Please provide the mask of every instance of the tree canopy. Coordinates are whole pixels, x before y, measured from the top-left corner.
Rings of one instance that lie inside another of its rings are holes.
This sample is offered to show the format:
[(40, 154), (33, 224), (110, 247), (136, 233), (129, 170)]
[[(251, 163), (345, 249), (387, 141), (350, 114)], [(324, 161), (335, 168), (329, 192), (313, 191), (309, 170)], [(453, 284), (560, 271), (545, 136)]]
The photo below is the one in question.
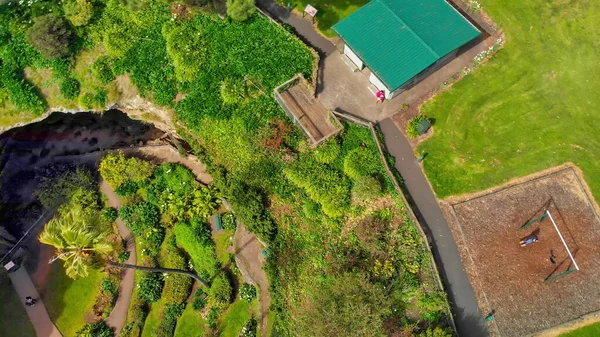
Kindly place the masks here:
[(73, 26), (82, 26), (87, 24), (93, 15), (93, 5), (90, 1), (86, 0), (71, 0), (63, 3), (63, 9), (66, 17)]
[(70, 45), (72, 33), (66, 21), (61, 17), (55, 14), (47, 14), (34, 19), (34, 24), (27, 30), (27, 37), (30, 44), (44, 56), (47, 58), (56, 58), (66, 56), (70, 54)]
[(254, 0), (227, 0), (226, 4), (227, 8), (227, 13), (229, 17), (236, 21), (244, 21), (254, 15), (256, 11), (255, 2)]

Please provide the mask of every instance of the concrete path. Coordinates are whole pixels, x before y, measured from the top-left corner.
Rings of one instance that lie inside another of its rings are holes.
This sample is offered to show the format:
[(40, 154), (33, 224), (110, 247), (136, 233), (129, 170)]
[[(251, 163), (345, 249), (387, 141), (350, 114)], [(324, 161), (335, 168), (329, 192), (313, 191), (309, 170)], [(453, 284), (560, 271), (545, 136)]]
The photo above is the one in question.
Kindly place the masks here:
[(319, 53), (321, 57), (329, 55), (336, 51), (335, 46), (327, 39), (318, 33), (313, 27), (312, 23), (308, 17), (304, 18), (300, 16), (293, 14), (286, 8), (280, 5), (273, 0), (256, 0), (256, 5), (272, 17), (277, 19), (279, 21), (291, 25), (302, 40), (313, 47)]
[(472, 288), (461, 260), (460, 255), (451, 232), (433, 193), (417, 162), (410, 144), (391, 119), (386, 119), (378, 124), (385, 137), (385, 144), (389, 153), (396, 158), (395, 167), (400, 173), (403, 178), (415, 213), (431, 241), (432, 250), (443, 280), (452, 308), (458, 332), (461, 337), (483, 337), (489, 335), (485, 326)]
[[(124, 325), (126, 320), (132, 294), (134, 285), (134, 275), (135, 271), (132, 269), (125, 269), (120, 285), (118, 298), (112, 311), (106, 320), (108, 325), (115, 328), (115, 335), (118, 336)], [(119, 217), (116, 221), (120, 236), (128, 242), (127, 248), (130, 253), (129, 258), (126, 263), (132, 265), (136, 265), (136, 257), (135, 240), (130, 230), (124, 224)], [(120, 200), (110, 185), (103, 180), (100, 185), (101, 192), (108, 198), (108, 206), (118, 208), (121, 206)]]
[[(25, 268), (22, 267), (16, 271), (8, 274), (12, 283), (25, 309), (38, 337), (61, 337), (62, 335), (51, 320), (40, 296)], [(25, 306), (25, 299), (28, 295), (37, 300), (36, 304), (33, 306)]]

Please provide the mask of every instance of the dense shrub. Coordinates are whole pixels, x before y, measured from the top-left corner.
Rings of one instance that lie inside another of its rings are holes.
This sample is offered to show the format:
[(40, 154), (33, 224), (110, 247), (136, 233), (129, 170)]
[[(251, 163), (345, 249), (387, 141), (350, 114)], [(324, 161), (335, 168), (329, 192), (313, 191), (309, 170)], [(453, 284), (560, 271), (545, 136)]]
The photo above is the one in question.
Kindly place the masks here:
[(208, 312), (206, 318), (206, 322), (209, 328), (212, 329), (216, 329), (219, 316), (220, 316), (219, 312), (220, 312), (218, 308), (214, 307), (212, 307)]
[[(168, 303), (181, 304), (185, 302), (189, 296), (192, 284), (192, 280), (189, 276), (176, 274), (169, 274), (165, 276), (165, 285), (163, 289), (163, 297)], [(181, 254), (176, 246), (175, 237), (172, 232), (171, 232), (163, 245), (161, 253), (162, 266), (168, 268), (186, 270), (187, 268), (186, 258)]]
[(359, 179), (360, 177), (372, 175), (376, 173), (380, 170), (381, 164), (378, 156), (373, 150), (365, 147), (358, 147), (348, 153), (344, 159), (344, 173), (355, 180)]
[(418, 124), (428, 118), (424, 115), (419, 114), (411, 119), (408, 123), (406, 127), (406, 132), (409, 137), (414, 139), (415, 138), (419, 137)]
[(106, 56), (101, 56), (94, 61), (91, 66), (92, 74), (97, 78), (105, 85), (111, 82), (115, 77), (112, 69), (110, 63), (110, 58)]
[(94, 108), (94, 98), (93, 94), (89, 93), (84, 93), (83, 95), (79, 96), (78, 103), (82, 108), (86, 110), (90, 110)]
[(359, 177), (352, 189), (352, 196), (354, 200), (360, 201), (369, 200), (378, 197), (382, 194), (382, 187), (380, 182), (376, 178), (369, 176)]
[(119, 263), (126, 263), (130, 256), (130, 252), (128, 251), (122, 251), (124, 252), (120, 252), (117, 256), (117, 259)]
[(81, 26), (86, 25), (93, 15), (93, 5), (90, 1), (86, 0), (71, 0), (63, 2), (63, 8), (65, 16), (73, 26)]
[(253, 284), (244, 283), (240, 289), (239, 293), (240, 297), (240, 299), (250, 302), (254, 299), (256, 298), (257, 294), (256, 288)]
[(305, 190), (312, 200), (321, 204), (323, 212), (331, 217), (336, 217), (341, 216), (348, 207), (349, 203), (349, 182), (340, 172), (326, 165), (318, 163), (310, 158), (302, 158), (284, 170), (286, 177), (295, 185)]
[(94, 93), (93, 98), (94, 106), (101, 108), (104, 108), (106, 104), (107, 96), (107, 92), (105, 88), (100, 88), (99, 90)]
[(80, 84), (78, 80), (68, 77), (70, 78), (66, 78), (60, 83), (60, 87), (59, 87), (61, 95), (66, 99), (67, 99), (71, 100), (76, 98), (79, 94), (80, 90)]
[(116, 152), (111, 152), (102, 158), (99, 169), (102, 178), (110, 185), (114, 188), (118, 188), (122, 185), (128, 182), (134, 182), (139, 183), (148, 179), (153, 174), (152, 164), (146, 161), (135, 158), (126, 158), (121, 150)]
[(95, 322), (86, 324), (83, 328), (76, 333), (76, 337), (114, 337), (115, 335), (114, 329), (107, 324), (104, 320), (102, 320)]
[(151, 303), (156, 301), (161, 298), (162, 291), (164, 284), (163, 276), (159, 273), (148, 272), (142, 276), (138, 284), (139, 292), (139, 296), (146, 301)]
[(36, 88), (30, 83), (24, 79), (21, 72), (14, 72), (5, 67), (0, 64), (0, 86), (4, 88), (8, 94), (10, 102), (19, 109), (26, 111), (30, 111), (38, 115), (44, 112), (47, 108), (47, 103), (41, 96)]
[(188, 82), (194, 80), (206, 57), (207, 49), (207, 42), (203, 32), (190, 21), (185, 21), (178, 24), (174, 24), (166, 23), (163, 27), (162, 31), (166, 41), (166, 47), (169, 57), (173, 63), (177, 80), (181, 82)]
[(163, 241), (166, 232), (159, 222), (159, 214), (157, 208), (153, 205), (147, 202), (141, 202), (141, 203), (125, 205), (119, 210), (119, 214), (124, 222), (141, 241), (142, 253), (149, 256), (154, 256), (158, 254), (160, 245)]
[(37, 190), (34, 192), (43, 206), (49, 209), (55, 208), (70, 200), (74, 193), (81, 189), (88, 191), (95, 191), (97, 188), (97, 184), (92, 172), (90, 170), (83, 168), (77, 168), (73, 171), (68, 171), (56, 176), (43, 178)]
[(227, 8), (227, 13), (229, 17), (236, 21), (245, 21), (250, 17), (255, 14), (256, 10), (255, 4), (255, 0), (227, 0), (226, 4)]
[(227, 193), (228, 200), (236, 211), (236, 215), (246, 226), (248, 230), (256, 234), (264, 240), (269, 241), (275, 237), (276, 233), (276, 226), (270, 215), (264, 208), (265, 198), (259, 189), (251, 186), (240, 180), (234, 180), (229, 182)]
[(108, 207), (102, 210), (102, 215), (105, 220), (109, 223), (111, 223), (115, 221), (117, 219), (118, 215), (118, 210), (115, 208), (112, 207)]
[(109, 294), (113, 294), (117, 292), (119, 288), (119, 285), (114, 282), (109, 278), (105, 278), (101, 281), (101, 285), (100, 288), (102, 292)]
[(314, 150), (313, 155), (316, 161), (328, 164), (334, 162), (341, 154), (341, 149), (339, 144), (336, 138), (334, 138), (320, 145)]
[(207, 299), (207, 295), (204, 289), (198, 288), (194, 295), (194, 299), (192, 304), (192, 308), (196, 311), (200, 311), (201, 310), (206, 306), (207, 302), (206, 297)]
[(165, 305), (165, 309), (162, 316), (162, 320), (160, 321), (159, 325), (154, 332), (153, 336), (158, 337), (172, 337), (177, 323), (177, 319), (182, 315), (185, 308), (185, 304), (177, 304), (169, 303)]
[(243, 79), (233, 78), (227, 78), (221, 82), (220, 89), (221, 98), (225, 104), (237, 104), (243, 102), (247, 97), (247, 91), (245, 82)]
[(61, 17), (55, 14), (47, 14), (34, 19), (34, 24), (27, 30), (27, 38), (31, 45), (43, 55), (47, 58), (53, 58), (66, 56), (70, 54), (71, 32), (65, 20)]
[(201, 230), (203, 224), (196, 224), (195, 228), (191, 224), (179, 222), (174, 227), (174, 232), (176, 236), (177, 245), (183, 249), (189, 254), (193, 268), (200, 276), (206, 279), (209, 279), (213, 277), (219, 268), (219, 263), (216, 256), (214, 243), (210, 237), (210, 231), (206, 232)]
[(232, 297), (233, 293), (233, 289), (229, 279), (225, 273), (221, 271), (218, 274), (211, 283), (209, 291), (209, 303), (213, 306), (223, 309), (231, 302)]

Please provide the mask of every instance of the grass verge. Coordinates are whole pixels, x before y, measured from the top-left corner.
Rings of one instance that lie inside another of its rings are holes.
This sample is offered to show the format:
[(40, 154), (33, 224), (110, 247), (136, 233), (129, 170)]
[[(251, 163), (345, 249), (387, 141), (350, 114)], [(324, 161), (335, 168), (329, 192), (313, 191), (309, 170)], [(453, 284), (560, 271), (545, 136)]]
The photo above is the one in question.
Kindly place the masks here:
[(598, 323), (592, 324), (578, 329), (570, 332), (559, 335), (559, 337), (593, 337), (600, 336), (600, 322)]

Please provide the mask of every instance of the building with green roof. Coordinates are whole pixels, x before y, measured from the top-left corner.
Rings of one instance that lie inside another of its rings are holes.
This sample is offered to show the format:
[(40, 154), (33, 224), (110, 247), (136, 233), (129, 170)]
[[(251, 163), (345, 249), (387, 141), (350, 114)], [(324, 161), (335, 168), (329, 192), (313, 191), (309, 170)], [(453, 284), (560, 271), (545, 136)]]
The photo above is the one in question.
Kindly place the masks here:
[(413, 85), (455, 57), (459, 48), (479, 36), (481, 32), (465, 18), (453, 7), (444, 0), (373, 0), (368, 3), (335, 25), (333, 29), (344, 42), (344, 54), (361, 70), (365, 65), (371, 70), (370, 81), (378, 90), (384, 90), (387, 98), (391, 98)]

